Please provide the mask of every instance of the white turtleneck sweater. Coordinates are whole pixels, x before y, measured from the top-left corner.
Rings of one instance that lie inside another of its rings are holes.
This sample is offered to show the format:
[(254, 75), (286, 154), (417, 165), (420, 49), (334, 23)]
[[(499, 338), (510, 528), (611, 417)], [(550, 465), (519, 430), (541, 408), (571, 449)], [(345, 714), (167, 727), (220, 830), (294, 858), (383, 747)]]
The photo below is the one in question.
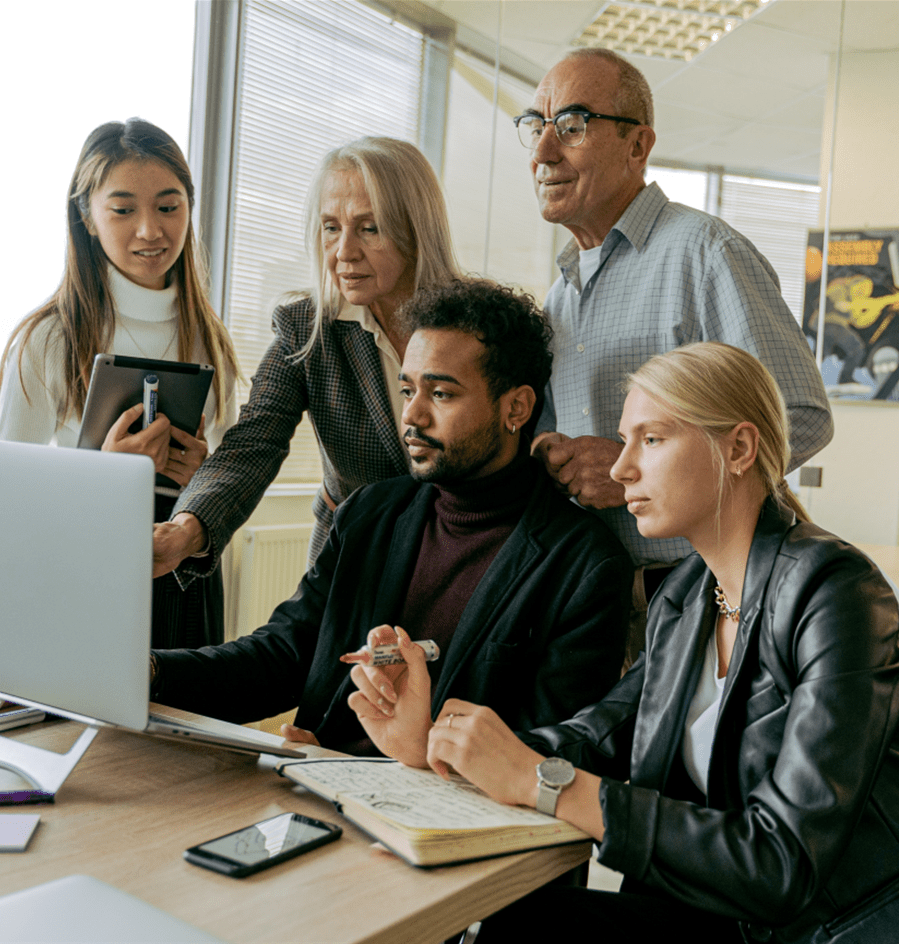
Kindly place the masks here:
[[(65, 398), (63, 348), (52, 320), (47, 320), (32, 334), (24, 350), (21, 375), (19, 369), (19, 352), (22, 347), (21, 335), (10, 351), (0, 392), (0, 439), (73, 447), (77, 444), (81, 417), (61, 415)], [(131, 282), (110, 265), (108, 279), (116, 315), (115, 328), (110, 351), (97, 352), (147, 358), (177, 360), (177, 320), (178, 316), (177, 289), (174, 285), (160, 291), (148, 289)], [(236, 418), (235, 379), (229, 374), (224, 387), (229, 393), (222, 419), (215, 421), (217, 403), (213, 386), (204, 407), (207, 420), (206, 435), (210, 450), (214, 450)], [(192, 353), (194, 362), (207, 363), (209, 357), (199, 340)]]

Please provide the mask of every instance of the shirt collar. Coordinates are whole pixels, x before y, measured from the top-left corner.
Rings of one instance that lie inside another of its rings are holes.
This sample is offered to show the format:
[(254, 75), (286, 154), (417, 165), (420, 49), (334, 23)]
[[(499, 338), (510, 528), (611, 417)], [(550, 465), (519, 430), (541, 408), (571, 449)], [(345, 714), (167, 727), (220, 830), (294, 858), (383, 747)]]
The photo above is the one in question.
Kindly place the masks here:
[(350, 304), (346, 300), (341, 298), (340, 308), (335, 320), (342, 321), (355, 322), (371, 333), (380, 328), (370, 311), (364, 307)]
[[(603, 242), (600, 263), (604, 262), (612, 250), (622, 238), (626, 239), (635, 250), (640, 251), (645, 245), (659, 215), (669, 201), (657, 183), (653, 182), (640, 190), (613, 226)], [(576, 241), (572, 238), (563, 249), (556, 260), (565, 280), (580, 290), (580, 282), (578, 269), (580, 249)]]
[[(401, 365), (401, 360), (386, 332), (369, 309), (365, 307), (349, 304), (346, 300), (342, 300), (340, 309), (336, 317), (337, 321), (353, 322), (359, 324), (362, 329), (373, 335), (376, 346), (391, 358), (397, 365)], [(393, 372), (387, 371), (385, 366), (385, 376), (393, 376)]]

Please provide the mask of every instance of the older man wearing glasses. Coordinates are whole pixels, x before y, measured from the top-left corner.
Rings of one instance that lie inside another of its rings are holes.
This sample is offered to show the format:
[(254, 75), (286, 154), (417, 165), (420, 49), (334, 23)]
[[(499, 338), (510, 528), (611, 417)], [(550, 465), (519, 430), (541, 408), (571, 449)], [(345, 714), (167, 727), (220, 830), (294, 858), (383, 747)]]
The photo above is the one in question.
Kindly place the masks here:
[(767, 259), (744, 237), (717, 218), (669, 201), (656, 184), (646, 185), (643, 174), (654, 142), (652, 94), (644, 76), (623, 58), (605, 49), (575, 51), (550, 70), (538, 87), (532, 108), (515, 120), (521, 142), (529, 151), (536, 192), (543, 218), (566, 227), (574, 237), (556, 259), (562, 273), (544, 302), (555, 331), (555, 363), (534, 449), (558, 483), (582, 505), (596, 510), (620, 537), (638, 568), (634, 594), (635, 632), (627, 657), (635, 657), (647, 601), (674, 563), (692, 550), (685, 541), (642, 539), (624, 503), (623, 490), (607, 474), (621, 450), (616, 431), (623, 403), (622, 380), (652, 355), (695, 341), (717, 340), (743, 348), (761, 359), (779, 382), (791, 419), (792, 468), (803, 463), (828, 443), (834, 431), (824, 388), (807, 344), (780, 293), (778, 278)]

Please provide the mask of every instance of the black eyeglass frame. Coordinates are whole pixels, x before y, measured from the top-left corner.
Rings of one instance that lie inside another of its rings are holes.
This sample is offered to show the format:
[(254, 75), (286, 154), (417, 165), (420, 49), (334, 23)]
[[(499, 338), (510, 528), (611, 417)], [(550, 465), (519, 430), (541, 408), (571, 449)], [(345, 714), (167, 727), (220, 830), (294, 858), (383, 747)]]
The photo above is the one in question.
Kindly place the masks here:
[[(514, 124), (517, 130), (521, 121), (525, 119), (540, 119), (543, 123), (541, 130), (541, 137), (547, 123), (552, 123), (558, 139), (565, 146), (577, 147), (583, 142), (583, 138), (578, 143), (573, 145), (563, 141), (559, 135), (557, 121), (569, 115), (579, 115), (585, 119), (585, 135), (586, 133), (586, 126), (590, 119), (606, 120), (639, 126), (643, 123), (636, 119), (590, 112), (585, 109), (573, 108), (562, 111), (553, 118), (545, 118), (539, 114), (528, 113), (512, 118)], [(531, 146), (521, 143), (531, 151), (536, 145)]]

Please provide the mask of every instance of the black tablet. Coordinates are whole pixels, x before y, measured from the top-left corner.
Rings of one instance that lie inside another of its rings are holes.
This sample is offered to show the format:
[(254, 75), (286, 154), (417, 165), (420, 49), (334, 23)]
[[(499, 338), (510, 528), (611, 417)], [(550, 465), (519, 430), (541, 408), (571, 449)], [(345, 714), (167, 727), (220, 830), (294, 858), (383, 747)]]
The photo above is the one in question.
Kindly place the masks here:
[[(144, 400), (144, 378), (155, 375), (158, 381), (157, 412), (165, 415), (174, 426), (195, 435), (198, 429), (215, 369), (208, 365), (103, 354), (98, 354), (95, 358), (78, 441), (78, 448), (100, 449), (112, 425), (125, 410)], [(164, 476), (157, 476), (157, 485), (178, 486)], [(142, 422), (139, 418), (130, 431), (135, 432), (141, 428)]]

